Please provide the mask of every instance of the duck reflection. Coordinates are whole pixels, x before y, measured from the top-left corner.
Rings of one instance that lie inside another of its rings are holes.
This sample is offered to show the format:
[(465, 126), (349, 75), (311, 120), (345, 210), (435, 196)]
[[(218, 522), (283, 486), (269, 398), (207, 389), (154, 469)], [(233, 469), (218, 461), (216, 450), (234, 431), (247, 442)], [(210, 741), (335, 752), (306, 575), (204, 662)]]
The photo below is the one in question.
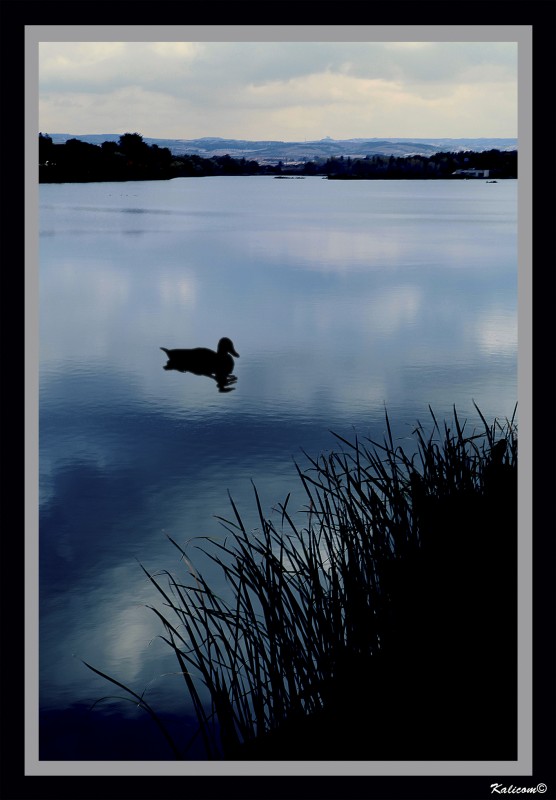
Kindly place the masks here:
[(209, 377), (216, 381), (219, 392), (228, 392), (236, 388), (232, 385), (237, 381), (237, 377), (231, 374), (234, 368), (234, 360), (231, 356), (239, 357), (230, 338), (224, 337), (219, 340), (216, 351), (206, 348), (180, 349), (159, 348), (168, 355), (168, 362), (163, 368), (167, 370), (174, 370), (182, 372), (189, 372), (196, 375)]

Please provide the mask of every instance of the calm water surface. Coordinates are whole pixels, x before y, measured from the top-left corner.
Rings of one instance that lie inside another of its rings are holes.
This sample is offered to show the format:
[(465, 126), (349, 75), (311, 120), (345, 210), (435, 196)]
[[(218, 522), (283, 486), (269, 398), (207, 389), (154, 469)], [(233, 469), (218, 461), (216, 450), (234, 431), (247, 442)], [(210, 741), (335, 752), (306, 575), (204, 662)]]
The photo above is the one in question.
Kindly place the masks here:
[[(129, 685), (164, 713), (187, 714), (190, 710), (174, 658), (157, 636), (162, 632), (148, 604), (158, 605), (158, 595), (139, 569), (181, 571), (178, 555), (166, 535), (183, 544), (198, 536), (225, 536), (214, 515), (230, 516), (229, 490), (249, 524), (256, 525), (251, 479), (256, 483), (267, 511), (292, 491), (292, 503), (303, 506), (293, 461), (305, 464), (301, 448), (314, 456), (335, 446), (331, 431), (383, 439), (385, 406), (401, 444), (407, 443), (416, 420), (429, 422), (429, 403), (440, 418), (450, 416), (453, 404), (472, 427), (478, 422), (473, 400), (488, 418), (511, 416), (517, 397), (517, 182), (379, 181), (276, 180), (270, 177), (219, 177), (155, 182), (42, 185), (40, 189), (40, 702), (44, 725), (41, 743), (43, 758), (165, 758), (131, 703), (103, 702), (85, 716), (80, 711), (106, 695), (124, 694), (82, 666), (83, 660)], [(215, 346), (221, 336), (231, 337), (238, 352), (235, 391), (220, 393), (211, 379), (162, 369), (167, 360), (159, 348)], [(210, 578), (212, 569), (195, 554), (192, 543), (187, 550)], [(110, 726), (98, 728), (109, 711)]]

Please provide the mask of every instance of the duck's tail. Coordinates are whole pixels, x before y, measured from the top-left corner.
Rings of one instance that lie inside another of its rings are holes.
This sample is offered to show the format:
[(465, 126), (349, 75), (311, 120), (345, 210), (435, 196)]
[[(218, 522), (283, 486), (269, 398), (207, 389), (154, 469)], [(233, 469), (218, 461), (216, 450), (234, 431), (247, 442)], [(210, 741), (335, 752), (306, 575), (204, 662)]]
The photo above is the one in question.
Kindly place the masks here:
[(160, 348), (160, 349), (165, 352), (169, 357), (170, 355), (169, 350), (163, 347)]

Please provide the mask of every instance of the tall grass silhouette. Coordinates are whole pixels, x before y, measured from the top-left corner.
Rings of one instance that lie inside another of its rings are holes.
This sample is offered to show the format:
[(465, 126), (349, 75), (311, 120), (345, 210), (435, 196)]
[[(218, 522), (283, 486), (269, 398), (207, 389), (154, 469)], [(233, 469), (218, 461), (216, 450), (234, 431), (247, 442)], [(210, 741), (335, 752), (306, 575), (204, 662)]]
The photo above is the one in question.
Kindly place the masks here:
[[(483, 428), (470, 431), (454, 409), (452, 422), (438, 422), (431, 408), (431, 432), (416, 424), (411, 451), (397, 446), (386, 414), (386, 434), (382, 443), (356, 436), (351, 441), (334, 433), (337, 449), (316, 459), (305, 453), (308, 465), (296, 470), (308, 501), (301, 516), (289, 508), (290, 494), (268, 519), (253, 485), (258, 527), (248, 530), (232, 497), (230, 519), (219, 518), (228, 533), (221, 543), (206, 539), (200, 549), (219, 568), (231, 591), (227, 599), (215, 591), (195, 567), (185, 549), (171, 538), (183, 561), (184, 575), (143, 570), (163, 600), (162, 608), (151, 607), (162, 625), (162, 638), (173, 651), (196, 714), (208, 759), (362, 759), (516, 758), (517, 622), (517, 430), (516, 417), (488, 424), (478, 409)], [(128, 690), (163, 729), (163, 723), (142, 697)], [(188, 755), (171, 741), (175, 758)], [(123, 684), (95, 669), (99, 674), (123, 688)]]

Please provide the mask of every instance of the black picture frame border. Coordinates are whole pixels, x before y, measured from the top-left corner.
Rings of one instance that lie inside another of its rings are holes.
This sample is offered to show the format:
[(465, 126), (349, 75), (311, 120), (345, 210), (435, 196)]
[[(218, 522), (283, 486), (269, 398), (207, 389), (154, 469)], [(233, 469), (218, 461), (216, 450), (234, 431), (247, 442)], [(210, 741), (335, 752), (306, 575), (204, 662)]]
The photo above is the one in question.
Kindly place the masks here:
[[(2, 490), (1, 583), (0, 742), (0, 796), (6, 800), (56, 798), (63, 800), (186, 799), (297, 800), (436, 799), (470, 800), (495, 796), (489, 786), (495, 782), (507, 787), (547, 787), (542, 797), (556, 799), (555, 736), (556, 680), (555, 514), (554, 413), (556, 409), (555, 326), (556, 279), (555, 274), (556, 171), (554, 167), (556, 75), (556, 4), (550, 0), (503, 2), (499, 0), (469, 0), (461, 2), (391, 0), (387, 3), (337, 2), (184, 2), (180, 0), (91, 2), (3, 0), (0, 4), (0, 67), (2, 123), (0, 127), (2, 233), (0, 239), (2, 406), (2, 450), (0, 484)], [(271, 25), (278, 15), (282, 24), (338, 25), (356, 21), (366, 25), (442, 25), (465, 24), (496, 25), (531, 25), (533, 36), (533, 252), (537, 259), (533, 279), (533, 765), (532, 775), (509, 776), (293, 776), (276, 774), (247, 776), (134, 776), (132, 767), (126, 775), (101, 776), (91, 773), (83, 776), (25, 776), (23, 731), (24, 663), (23, 526), (25, 501), (23, 460), (25, 377), (21, 350), (25, 337), (23, 253), (25, 249), (24, 198), (24, 33), (26, 25), (150, 25), (157, 24)]]

